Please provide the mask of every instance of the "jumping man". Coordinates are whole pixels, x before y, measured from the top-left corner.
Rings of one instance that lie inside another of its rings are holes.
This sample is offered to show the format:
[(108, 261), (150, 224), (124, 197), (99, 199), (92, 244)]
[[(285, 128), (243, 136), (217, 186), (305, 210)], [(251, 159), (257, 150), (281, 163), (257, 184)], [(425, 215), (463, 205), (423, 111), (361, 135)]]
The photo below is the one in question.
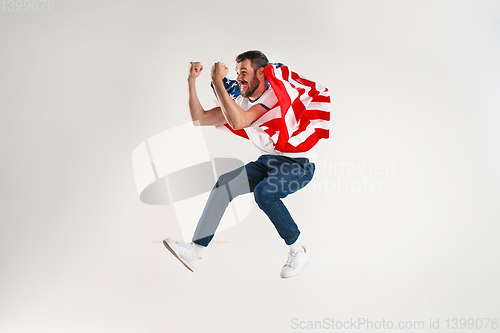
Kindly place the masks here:
[[(219, 177), (211, 192), (198, 224), (191, 243), (176, 242), (168, 238), (162, 242), (191, 272), (198, 267), (203, 249), (208, 246), (229, 202), (239, 195), (252, 192), (259, 208), (263, 210), (275, 227), (279, 235), (289, 247), (288, 259), (281, 271), (281, 278), (293, 277), (301, 272), (309, 261), (310, 254), (300, 242), (299, 238), (300, 232), (296, 223), (283, 203), (282, 199), (307, 185), (312, 179), (315, 169), (314, 161), (318, 153), (312, 148), (319, 138), (328, 138), (328, 131), (318, 125), (321, 121), (310, 121), (311, 116), (294, 120), (283, 117), (283, 105), (273, 89), (276, 77), (266, 73), (274, 68), (263, 53), (259, 51), (248, 51), (236, 56), (236, 72), (240, 95), (234, 98), (228, 92), (224, 81), (229, 69), (225, 64), (218, 62), (211, 67), (211, 81), (220, 106), (208, 110), (204, 110), (197, 96), (195, 82), (204, 67), (198, 62), (191, 62), (188, 78), (190, 115), (195, 125), (208, 126), (224, 126), (231, 131), (247, 138), (263, 153), (258, 159)], [(329, 101), (328, 90), (324, 88), (318, 93), (317, 100)], [(318, 110), (313, 110), (318, 114), (326, 120)], [(315, 139), (313, 133), (320, 137)], [(305, 80), (299, 82), (313, 82)]]

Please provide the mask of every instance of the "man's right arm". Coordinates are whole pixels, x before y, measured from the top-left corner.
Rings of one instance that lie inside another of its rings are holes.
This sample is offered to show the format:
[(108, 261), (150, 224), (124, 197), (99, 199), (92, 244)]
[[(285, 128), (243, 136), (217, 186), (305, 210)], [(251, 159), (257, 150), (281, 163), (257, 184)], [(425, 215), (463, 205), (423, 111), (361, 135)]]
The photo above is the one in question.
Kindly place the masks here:
[(216, 125), (221, 125), (227, 123), (225, 118), (220, 107), (216, 107), (212, 109), (205, 111), (202, 106), (198, 98), (196, 88), (196, 79), (200, 74), (204, 67), (198, 62), (190, 62), (190, 68), (188, 78), (189, 100), (189, 107), (191, 118), (194, 124), (203, 126)]

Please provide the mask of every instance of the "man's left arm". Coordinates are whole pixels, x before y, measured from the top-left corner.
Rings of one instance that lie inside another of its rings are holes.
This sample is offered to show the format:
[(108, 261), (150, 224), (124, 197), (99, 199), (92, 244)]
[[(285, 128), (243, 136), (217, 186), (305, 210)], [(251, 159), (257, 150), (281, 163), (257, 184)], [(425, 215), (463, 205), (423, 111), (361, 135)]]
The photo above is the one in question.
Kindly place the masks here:
[(245, 111), (235, 103), (233, 99), (229, 95), (226, 90), (223, 83), (223, 79), (228, 73), (228, 68), (223, 63), (217, 62), (212, 67), (211, 76), (214, 89), (219, 101), (222, 112), (227, 122), (231, 127), (234, 130), (242, 129), (250, 126), (255, 121), (269, 110), (258, 104)]

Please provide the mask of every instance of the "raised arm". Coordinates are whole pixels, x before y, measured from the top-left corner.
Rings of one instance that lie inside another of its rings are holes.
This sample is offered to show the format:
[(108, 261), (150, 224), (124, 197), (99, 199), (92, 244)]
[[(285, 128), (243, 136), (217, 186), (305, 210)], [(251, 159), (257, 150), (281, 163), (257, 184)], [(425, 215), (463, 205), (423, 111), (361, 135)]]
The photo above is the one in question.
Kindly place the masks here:
[(202, 106), (197, 95), (196, 86), (196, 79), (200, 74), (203, 69), (203, 67), (200, 62), (191, 62), (189, 72), (188, 79), (189, 101), (189, 107), (191, 118), (194, 124), (203, 126), (216, 125), (221, 125), (227, 122), (222, 112), (220, 107), (216, 107), (212, 109), (205, 111)]
[(226, 90), (223, 83), (223, 79), (228, 73), (228, 68), (222, 63), (219, 62), (214, 64), (211, 70), (212, 83), (221, 106), (221, 111), (227, 122), (234, 130), (241, 129), (251, 126), (252, 123), (268, 111), (260, 105), (255, 105), (246, 111), (236, 104), (229, 95)]

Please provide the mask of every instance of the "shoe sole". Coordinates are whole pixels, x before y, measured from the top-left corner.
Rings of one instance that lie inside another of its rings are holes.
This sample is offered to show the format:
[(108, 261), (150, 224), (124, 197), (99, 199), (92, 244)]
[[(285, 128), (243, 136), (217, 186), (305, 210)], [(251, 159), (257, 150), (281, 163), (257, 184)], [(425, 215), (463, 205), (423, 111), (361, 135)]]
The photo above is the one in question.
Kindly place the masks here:
[(282, 277), (284, 276), (279, 276), (283, 279), (285, 279), (294, 277), (298, 275), (308, 266), (310, 262), (310, 257), (304, 266), (303, 266), (302, 270), (301, 270), (295, 274), (293, 275)]
[(183, 264), (186, 268), (192, 272), (194, 272), (194, 270), (187, 265), (175, 252), (164, 239), (163, 242), (163, 243), (166, 248)]

